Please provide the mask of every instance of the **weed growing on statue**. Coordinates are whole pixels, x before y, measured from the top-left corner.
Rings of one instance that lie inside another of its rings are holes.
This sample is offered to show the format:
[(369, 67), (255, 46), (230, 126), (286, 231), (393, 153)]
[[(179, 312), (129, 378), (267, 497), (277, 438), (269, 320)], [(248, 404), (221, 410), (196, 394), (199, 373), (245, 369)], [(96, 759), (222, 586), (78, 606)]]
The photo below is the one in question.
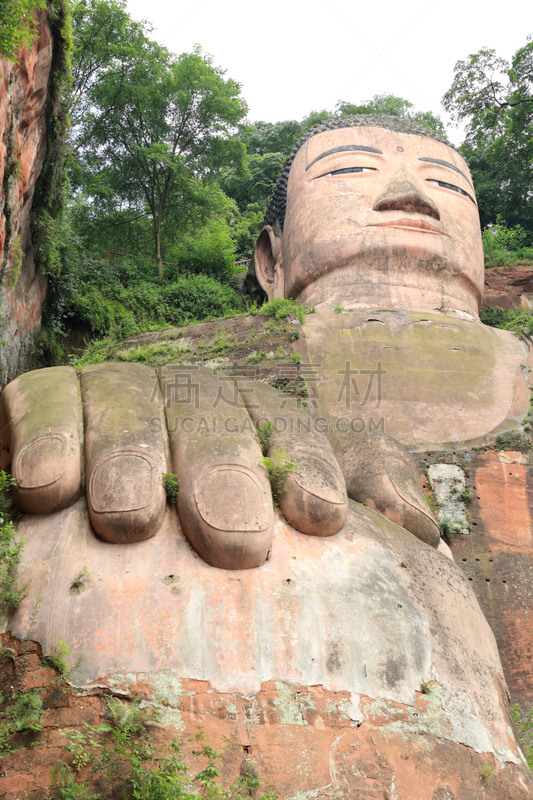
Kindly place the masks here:
[(15, 610), (25, 596), (28, 584), (16, 589), (16, 575), (23, 545), (23, 539), (17, 535), (6, 506), (6, 495), (15, 485), (15, 481), (5, 471), (0, 471), (0, 615), (7, 615)]
[(76, 575), (70, 585), (69, 590), (70, 595), (79, 595), (85, 588), (86, 583), (92, 580), (92, 575), (89, 571), (85, 565)]
[(259, 440), (263, 456), (267, 456), (269, 450), (271, 445), (272, 436), (275, 431), (275, 424), (272, 420), (258, 425), (256, 434)]
[(513, 718), (518, 732), (521, 748), (530, 769), (533, 771), (533, 707), (523, 722), (522, 719), (522, 713), (518, 704), (515, 704), (512, 709)]
[[(162, 722), (160, 711), (152, 705), (142, 706), (140, 698), (136, 698), (130, 703), (114, 698), (107, 698), (109, 722), (96, 725), (84, 724), (82, 730), (68, 730), (63, 733), (69, 738), (65, 750), (73, 756), (71, 765), (59, 760), (53, 773), (62, 800), (93, 800), (115, 796), (121, 789), (123, 797), (138, 800), (199, 800), (204, 797), (213, 800), (243, 800), (252, 796), (262, 800), (277, 800), (276, 794), (270, 790), (258, 796), (259, 782), (254, 769), (241, 770), (241, 776), (226, 790), (219, 782), (219, 764), (224, 758), (224, 750), (230, 745), (226, 744), (221, 752), (208, 743), (202, 731), (188, 741), (193, 745), (192, 755), (203, 759), (205, 766), (194, 775), (182, 757), (183, 741), (174, 741), (157, 753), (149, 728)], [(98, 780), (103, 789), (98, 795), (91, 794), (83, 781), (78, 782), (81, 770), (86, 772), (85, 780)]]
[(163, 482), (165, 490), (167, 497), (171, 504), (175, 504), (177, 500), (180, 482), (176, 474), (172, 473), (163, 473)]
[(42, 600), (42, 593), (39, 593), (34, 601), (22, 651), (17, 660), (15, 651), (11, 648), (4, 648), (0, 654), (0, 662), (9, 658), (13, 664), (13, 682), (9, 696), (0, 695), (0, 757), (34, 744), (34, 735), (42, 730), (41, 720), (44, 714), (44, 710), (40, 694), (35, 690), (25, 690), (25, 676), (28, 671), (28, 662), (31, 646), (31, 638)]
[(420, 690), (422, 694), (426, 694), (427, 695), (431, 693), (432, 689), (432, 687), (431, 682), (426, 681), (422, 680)]
[(480, 776), (481, 781), (489, 783), (496, 773), (493, 766), (486, 764), (488, 765), (484, 765), (481, 771)]
[(468, 503), (472, 501), (473, 496), (470, 487), (466, 486), (465, 487), (459, 494), (459, 500), (464, 503)]
[(275, 298), (259, 307), (252, 307), (251, 314), (259, 314), (272, 317), (276, 320), (279, 321), (291, 316), (295, 316), (301, 324), (304, 324), (307, 313), (312, 313), (313, 309), (296, 303), (290, 298)]
[(51, 652), (43, 658), (43, 663), (56, 669), (64, 680), (69, 680), (73, 673), (77, 671), (83, 660), (83, 652), (74, 662), (72, 659), (72, 651), (70, 646), (66, 640), (61, 636), (57, 636), (52, 645)]
[(435, 517), (437, 517), (438, 516), (439, 506), (438, 502), (437, 502), (432, 498), (428, 496), (425, 497), (426, 501), (430, 510)]
[(279, 499), (284, 489), (285, 484), (288, 477), (299, 469), (299, 465), (295, 460), (293, 456), (287, 454), (283, 447), (273, 452), (273, 457), (265, 456), (261, 459), (261, 463), (265, 466), (272, 488), (272, 493), (275, 506), (279, 506)]
[(441, 297), (439, 309), (442, 313), (447, 314), (448, 310), (450, 310), (450, 305), (449, 301), (445, 300), (445, 289), (443, 281), (439, 281), (439, 286)]
[(248, 356), (247, 361), (248, 364), (257, 364), (266, 359), (266, 355), (265, 351), (255, 351)]
[(439, 522), (440, 533), (442, 538), (450, 545), (453, 540), (455, 533), (460, 533), (460, 526), (448, 517), (443, 517)]

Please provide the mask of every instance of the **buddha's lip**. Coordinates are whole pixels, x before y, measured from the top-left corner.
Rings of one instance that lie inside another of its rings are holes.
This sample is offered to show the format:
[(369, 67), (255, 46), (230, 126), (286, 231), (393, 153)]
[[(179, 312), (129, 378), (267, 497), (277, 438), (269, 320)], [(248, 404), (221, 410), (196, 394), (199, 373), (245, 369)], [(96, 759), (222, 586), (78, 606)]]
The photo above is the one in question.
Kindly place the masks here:
[(420, 232), (438, 234), (448, 236), (444, 231), (421, 219), (400, 219), (398, 220), (392, 220), (380, 223), (374, 223), (369, 225), (369, 227), (384, 227), (405, 228)]

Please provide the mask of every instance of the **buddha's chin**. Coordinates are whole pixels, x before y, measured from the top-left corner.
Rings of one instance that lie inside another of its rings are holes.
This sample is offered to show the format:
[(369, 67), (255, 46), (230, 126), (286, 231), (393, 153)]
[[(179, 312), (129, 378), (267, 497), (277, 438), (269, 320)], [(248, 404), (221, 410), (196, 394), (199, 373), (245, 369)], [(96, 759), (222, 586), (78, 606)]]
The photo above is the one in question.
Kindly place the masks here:
[(383, 253), (370, 252), (360, 253), (348, 260), (336, 261), (326, 259), (313, 269), (308, 261), (304, 274), (297, 268), (290, 271), (285, 287), (286, 294), (321, 311), (340, 305), (344, 308), (387, 308), (430, 312), (452, 309), (466, 313), (477, 319), (482, 289), (482, 267), (450, 260), (441, 254), (414, 254), (411, 248), (397, 248), (383, 257)]

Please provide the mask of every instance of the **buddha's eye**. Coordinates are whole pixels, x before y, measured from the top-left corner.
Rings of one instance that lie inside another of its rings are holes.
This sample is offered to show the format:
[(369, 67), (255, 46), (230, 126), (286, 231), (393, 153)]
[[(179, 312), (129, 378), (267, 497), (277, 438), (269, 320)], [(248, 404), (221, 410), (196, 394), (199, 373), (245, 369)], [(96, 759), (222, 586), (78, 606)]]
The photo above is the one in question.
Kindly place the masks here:
[(367, 172), (371, 172), (378, 171), (374, 168), (364, 167), (351, 167), (349, 168), (344, 168), (332, 171), (319, 176), (317, 177), (327, 177), (339, 175), (348, 174)]
[(465, 191), (459, 187), (455, 185), (445, 182), (431, 179), (427, 179), (427, 183), (454, 191), (462, 195), (467, 197), (475, 204), (474, 199)]

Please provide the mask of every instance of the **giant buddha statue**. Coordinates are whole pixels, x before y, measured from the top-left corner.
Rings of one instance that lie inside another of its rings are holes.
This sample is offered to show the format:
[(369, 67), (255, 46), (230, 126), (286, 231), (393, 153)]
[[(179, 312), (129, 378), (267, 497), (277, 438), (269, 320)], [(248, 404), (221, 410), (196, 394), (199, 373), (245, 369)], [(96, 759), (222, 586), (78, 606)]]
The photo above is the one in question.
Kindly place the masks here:
[[(316, 308), (303, 325), (305, 351), (318, 376), (310, 412), (294, 400), (282, 401), (272, 387), (222, 375), (196, 364), (169, 365), (156, 371), (139, 364), (107, 362), (76, 371), (62, 366), (25, 374), (4, 389), (2, 406), (16, 487), (15, 502), (25, 514), (18, 527), (26, 536), (19, 579), (31, 581), (29, 594), (10, 623), (23, 636), (36, 595), (44, 599), (32, 634), (50, 650), (57, 635), (69, 641), (75, 656), (84, 653), (82, 683), (134, 692), (141, 685), (169, 702), (183, 728), (200, 719), (248, 748), (284, 797), (470, 798), (479, 796), (479, 769), (489, 761), (509, 798), (529, 797), (532, 783), (513, 732), (495, 640), (468, 583), (457, 568), (422, 495), (412, 451), (489, 443), (497, 433), (517, 426), (529, 401), (523, 366), (529, 360), (526, 346), (511, 334), (482, 326), (478, 314), (483, 288), (483, 260), (478, 211), (468, 166), (460, 153), (440, 137), (405, 119), (356, 115), (329, 120), (310, 131), (287, 162), (271, 200), (246, 282), (259, 284), (270, 298), (289, 297)], [(256, 428), (273, 419), (267, 456), (293, 459), (297, 466), (275, 490), (275, 506)], [(168, 506), (161, 475), (172, 470), (180, 479), (177, 508)], [(286, 750), (288, 770), (268, 763), (272, 746)], [(426, 703), (420, 689), (430, 681), (434, 687)]]

